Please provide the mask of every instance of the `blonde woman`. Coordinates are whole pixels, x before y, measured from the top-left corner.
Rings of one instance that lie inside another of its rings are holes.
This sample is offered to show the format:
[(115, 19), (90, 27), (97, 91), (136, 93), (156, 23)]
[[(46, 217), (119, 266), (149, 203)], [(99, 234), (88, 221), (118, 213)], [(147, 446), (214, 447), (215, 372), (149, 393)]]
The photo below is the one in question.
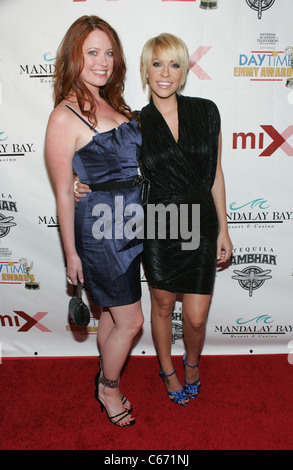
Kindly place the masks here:
[[(161, 368), (160, 373), (166, 384), (169, 396), (176, 403), (186, 405), (190, 398), (196, 398), (201, 387), (197, 365), (204, 340), (206, 323), (215, 276), (216, 262), (224, 263), (231, 257), (232, 245), (229, 237), (226, 218), (225, 187), (221, 163), (221, 145), (220, 116), (216, 105), (210, 100), (182, 96), (181, 91), (185, 83), (189, 68), (189, 55), (185, 43), (179, 38), (170, 34), (162, 34), (146, 42), (141, 55), (141, 74), (143, 85), (149, 87), (151, 97), (150, 102), (140, 113), (141, 127), (143, 142), (141, 160), (145, 177), (150, 180), (149, 204), (176, 205), (180, 220), (181, 205), (189, 205), (189, 220), (184, 221), (192, 226), (193, 205), (200, 205), (200, 235), (199, 246), (194, 250), (191, 241), (190, 248), (182, 249), (183, 238), (144, 239), (143, 263), (150, 288), (152, 304), (152, 332)], [(172, 315), (177, 292), (182, 294), (183, 335), (186, 351), (183, 357), (185, 370), (185, 383), (183, 388), (178, 379), (172, 362), (171, 351)]]

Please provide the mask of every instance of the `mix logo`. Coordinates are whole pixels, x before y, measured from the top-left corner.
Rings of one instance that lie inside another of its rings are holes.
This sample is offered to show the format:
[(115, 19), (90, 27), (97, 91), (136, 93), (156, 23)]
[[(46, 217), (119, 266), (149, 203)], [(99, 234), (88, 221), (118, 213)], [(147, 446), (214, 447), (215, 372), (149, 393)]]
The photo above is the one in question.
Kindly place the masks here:
[[(32, 327), (36, 327), (39, 330), (43, 332), (52, 332), (47, 327), (40, 323), (40, 320), (49, 312), (38, 312), (33, 316), (28, 315), (25, 311), (14, 311), (15, 315), (14, 316), (8, 315), (0, 315), (0, 324), (2, 327), (21, 327), (16, 332), (25, 332), (29, 331)], [(24, 325), (20, 326), (19, 317), (25, 320), (26, 323)]]
[[(281, 134), (271, 125), (259, 125), (272, 140), (272, 142), (260, 153), (259, 157), (269, 157), (273, 155), (278, 149), (282, 149), (284, 153), (288, 156), (293, 156), (293, 148), (287, 141), (293, 134), (293, 126), (291, 125), (286, 128)], [(239, 149), (238, 148), (239, 137), (241, 140), (241, 149), (246, 149), (248, 138), (250, 142), (250, 149), (254, 149), (258, 148), (261, 151), (264, 147), (264, 138), (265, 134), (261, 132), (257, 134), (253, 132), (244, 133), (244, 132), (234, 133), (233, 134), (233, 141), (232, 146), (233, 150)]]
[(211, 46), (200, 46), (190, 57), (190, 61), (189, 66), (190, 70), (201, 80), (211, 80), (211, 77), (198, 65), (198, 61), (213, 47)]

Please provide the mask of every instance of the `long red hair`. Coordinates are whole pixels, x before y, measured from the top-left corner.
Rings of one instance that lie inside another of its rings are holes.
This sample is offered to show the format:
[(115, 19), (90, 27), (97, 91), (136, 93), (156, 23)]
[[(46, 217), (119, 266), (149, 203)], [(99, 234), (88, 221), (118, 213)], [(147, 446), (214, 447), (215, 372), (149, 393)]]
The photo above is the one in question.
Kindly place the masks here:
[[(107, 34), (111, 42), (114, 60), (114, 66), (112, 75), (105, 86), (100, 89), (100, 95), (116, 110), (120, 113), (131, 119), (136, 117), (125, 102), (123, 97), (126, 68), (123, 50), (120, 40), (116, 32), (107, 22), (96, 16), (83, 16), (76, 20), (70, 27), (64, 37), (58, 49), (54, 79), (54, 101), (56, 106), (64, 99), (69, 99), (75, 95), (82, 114), (86, 116), (91, 124), (96, 128), (97, 122), (95, 111), (95, 101), (91, 93), (80, 78), (80, 75), (84, 65), (82, 47), (85, 40), (92, 30), (99, 29)], [(89, 109), (85, 109), (86, 102), (90, 105)]]

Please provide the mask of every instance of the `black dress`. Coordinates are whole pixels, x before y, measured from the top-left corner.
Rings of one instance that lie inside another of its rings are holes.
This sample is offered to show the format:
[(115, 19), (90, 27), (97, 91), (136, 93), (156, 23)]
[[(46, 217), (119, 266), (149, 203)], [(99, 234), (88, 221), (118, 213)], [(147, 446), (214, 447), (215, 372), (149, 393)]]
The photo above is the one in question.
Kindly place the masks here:
[(214, 201), (211, 192), (216, 172), (218, 148), (218, 140), (220, 129), (220, 116), (216, 105), (211, 101), (206, 99), (186, 97), (177, 94), (179, 130), (179, 137), (177, 143), (163, 117), (155, 106), (152, 100), (140, 113), (142, 136), (142, 147), (141, 160), (144, 176), (150, 180), (150, 191), (148, 205), (157, 205), (161, 203), (165, 205), (175, 204), (178, 211), (178, 220), (180, 220), (181, 205), (188, 204), (189, 214), (189, 228), (191, 228), (191, 213), (192, 204), (200, 204), (200, 242), (198, 248), (182, 250), (182, 242), (187, 241), (180, 236), (180, 228), (176, 239), (170, 237), (171, 221), (167, 226), (167, 235), (164, 240), (156, 231), (155, 238), (151, 239), (148, 229), (150, 225), (150, 219), (147, 205), (145, 209), (145, 233), (143, 257), (144, 270), (149, 283), (153, 288), (183, 293), (212, 294), (216, 265), (218, 222)]

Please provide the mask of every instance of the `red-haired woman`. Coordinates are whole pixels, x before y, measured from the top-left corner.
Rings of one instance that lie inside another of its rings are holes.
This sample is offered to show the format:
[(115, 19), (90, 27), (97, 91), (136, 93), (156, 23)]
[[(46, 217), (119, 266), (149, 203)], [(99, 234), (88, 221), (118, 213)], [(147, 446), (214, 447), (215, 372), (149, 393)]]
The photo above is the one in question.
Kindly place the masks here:
[[(46, 136), (46, 152), (48, 164), (56, 187), (57, 207), (66, 262), (68, 280), (76, 285), (78, 280), (86, 284), (93, 304), (108, 308), (102, 310), (98, 331), (98, 347), (104, 363), (97, 378), (96, 397), (112, 423), (122, 427), (133, 425), (132, 406), (120, 391), (119, 382), (120, 373), (128, 355), (134, 338), (142, 327), (143, 317), (141, 308), (140, 265), (140, 255), (142, 251), (142, 240), (132, 236), (124, 230), (127, 205), (137, 209), (136, 227), (143, 218), (139, 188), (136, 184), (141, 143), (141, 136), (138, 123), (123, 99), (124, 81), (126, 69), (122, 47), (116, 32), (108, 23), (95, 16), (83, 16), (74, 22), (67, 32), (58, 50), (54, 87), (55, 105), (49, 119)], [(90, 196), (83, 199), (75, 208), (73, 188), (73, 170), (92, 190)], [(114, 207), (123, 214), (119, 227), (116, 222)]]

